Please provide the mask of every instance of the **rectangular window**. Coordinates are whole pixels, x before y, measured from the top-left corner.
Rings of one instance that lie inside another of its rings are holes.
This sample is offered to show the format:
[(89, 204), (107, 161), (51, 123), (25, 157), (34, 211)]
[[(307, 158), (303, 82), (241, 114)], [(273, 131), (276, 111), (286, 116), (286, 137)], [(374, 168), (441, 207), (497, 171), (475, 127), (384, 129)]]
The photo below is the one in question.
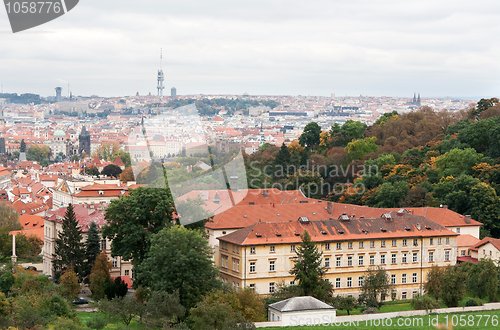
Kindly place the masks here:
[(465, 250), (461, 250), (461, 256), (465, 256), (466, 255)]
[(256, 262), (250, 262), (250, 268), (249, 266), (250, 270), (250, 273), (255, 273), (256, 269)]
[(339, 249), (337, 250), (341, 249), (341, 243), (336, 243), (336, 249)]
[(236, 271), (239, 272), (239, 267), (240, 269), (239, 264), (239, 260), (237, 260), (236, 263)]
[(255, 254), (256, 253), (255, 250), (256, 252), (255, 247), (250, 247), (250, 254)]
[(403, 253), (402, 256), (402, 263), (407, 263), (407, 253)]
[(364, 264), (364, 257), (363, 255), (359, 255), (358, 258), (358, 264), (359, 266), (363, 266)]
[(352, 242), (348, 242), (348, 249), (352, 249)]
[(430, 251), (429, 254), (429, 262), (433, 262), (434, 260), (433, 256), (434, 258), (434, 252)]
[(391, 276), (391, 284), (394, 284), (392, 285), (396, 284), (396, 276), (397, 275), (393, 274)]
[(413, 245), (416, 246), (418, 246), (418, 239), (414, 239), (413, 241)]
[(392, 240), (392, 246), (397, 246), (397, 241), (396, 240)]
[(375, 265), (375, 257), (374, 255), (370, 255), (369, 260), (369, 264), (371, 265)]
[(291, 245), (291, 252), (295, 252), (295, 245)]
[(402, 292), (402, 299), (407, 299), (407, 292)]
[(330, 267), (330, 259), (329, 257), (325, 257), (324, 261), (325, 265), (325, 267)]
[(275, 246), (270, 246), (270, 252), (273, 253), (275, 252)]
[(106, 250), (106, 240), (104, 239), (102, 240), (101, 241), (101, 250)]
[(115, 256), (112, 260), (112, 266), (113, 268), (117, 268), (118, 266), (117, 258)]
[(392, 264), (396, 264), (397, 262), (397, 256), (396, 254), (392, 254), (391, 258), (391, 262)]
[(403, 246), (407, 246), (407, 239), (403, 239)]
[(412, 276), (412, 281), (413, 283), (417, 283), (418, 279), (418, 277), (417, 273), (413, 273)]
[(459, 233), (460, 233), (460, 228), (457, 228), (456, 232)]
[(450, 251), (445, 251), (445, 261), (449, 261), (450, 259)]
[(341, 267), (341, 257), (339, 256), (337, 257), (336, 258), (336, 267)]
[(359, 248), (363, 248), (364, 246), (364, 242), (359, 242)]
[(353, 257), (352, 256), (348, 256), (348, 262), (347, 266), (352, 266), (353, 261)]
[(442, 244), (442, 238), (438, 238), (438, 244)]
[(446, 244), (448, 245), (450, 242), (450, 238), (448, 237), (446, 237)]
[(341, 278), (336, 278), (335, 286), (336, 288), (340, 288), (341, 286)]
[(433, 238), (430, 238), (430, 245), (433, 245), (434, 242)]
[(125, 270), (125, 276), (129, 276), (130, 271), (129, 270)]
[(236, 262), (233, 258), (233, 271), (237, 270), (236, 269)]
[(272, 282), (270, 283), (269, 284), (269, 293), (274, 293), (275, 291), (275, 284), (276, 283)]
[(330, 243), (325, 243), (325, 248), (326, 250), (330, 250)]
[(364, 285), (364, 278), (365, 277), (361, 276), (359, 277), (358, 278), (358, 286), (361, 287)]
[(290, 286), (291, 286), (295, 285), (295, 281), (290, 281)]
[(252, 291), (255, 291), (255, 284), (250, 284), (249, 286)]
[(381, 240), (381, 247), (385, 247), (386, 246), (385, 241), (384, 239), (382, 242)]
[(416, 262), (418, 262), (418, 253), (413, 253), (413, 260), (414, 264)]
[(273, 272), (274, 270), (275, 272), (275, 261), (270, 261), (269, 266), (269, 271)]
[(407, 274), (402, 274), (402, 283), (405, 284), (407, 283)]
[(382, 255), (380, 256), (381, 260), (381, 264), (384, 265), (386, 262), (386, 255)]
[(370, 246), (372, 249), (375, 245), (375, 241), (370, 241)]
[(352, 287), (352, 277), (348, 277), (347, 280), (347, 287)]

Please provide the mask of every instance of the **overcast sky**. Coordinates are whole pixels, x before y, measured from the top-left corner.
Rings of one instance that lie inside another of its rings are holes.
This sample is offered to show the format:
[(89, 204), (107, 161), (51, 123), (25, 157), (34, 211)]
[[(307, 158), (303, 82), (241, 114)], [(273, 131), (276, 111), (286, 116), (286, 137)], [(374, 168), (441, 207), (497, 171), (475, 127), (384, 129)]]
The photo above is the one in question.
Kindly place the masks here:
[(166, 95), (174, 85), (179, 94), (240, 94), (244, 93), (274, 95), (344, 95), (397, 96), (412, 97), (414, 92), (420, 92), (422, 96), (500, 96), (500, 1), (459, 1), (311, 0), (307, 1), (287, 0), (212, 0), (208, 1), (188, 0), (82, 0), (73, 10), (53, 21), (26, 31), (12, 34), (4, 6), (0, 11), (0, 79), (4, 92), (35, 93), (45, 96), (54, 94), (54, 87), (63, 86), (63, 94), (67, 94), (67, 80), (74, 95), (118, 96), (156, 93), (156, 74), (160, 64), (160, 48), (163, 48), (163, 68), (165, 75)]

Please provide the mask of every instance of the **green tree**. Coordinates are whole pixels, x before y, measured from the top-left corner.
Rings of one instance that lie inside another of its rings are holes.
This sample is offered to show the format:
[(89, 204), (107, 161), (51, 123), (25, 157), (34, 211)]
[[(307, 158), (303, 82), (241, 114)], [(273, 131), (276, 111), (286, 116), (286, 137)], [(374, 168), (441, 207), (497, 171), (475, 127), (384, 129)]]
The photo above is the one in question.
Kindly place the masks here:
[(190, 310), (190, 320), (192, 330), (222, 330), (245, 329), (255, 329), (254, 324), (245, 320), (243, 316), (226, 302), (215, 302), (205, 299), (197, 304), (196, 306)]
[(68, 268), (72, 267), (81, 280), (84, 275), (83, 270), (84, 272), (85, 249), (82, 243), (82, 234), (80, 230), (78, 221), (76, 218), (72, 204), (69, 204), (62, 222), (62, 231), (60, 232), (55, 240), (55, 251), (53, 264), (57, 279), (60, 274)]
[(348, 160), (349, 162), (356, 159), (361, 161), (365, 155), (369, 153), (375, 152), (378, 150), (378, 146), (374, 142), (378, 139), (375, 137), (369, 137), (371, 138), (358, 139), (348, 143), (344, 150), (344, 151), (348, 153)]
[(99, 170), (95, 167), (93, 166), (89, 166), (91, 167), (85, 167), (84, 169), (84, 173), (91, 176), (98, 176), (100, 174)]
[(140, 187), (133, 190), (129, 190), (129, 194), (111, 202), (106, 210), (105, 217), (107, 224), (102, 229), (102, 236), (111, 240), (111, 248), (113, 256), (120, 256), (125, 260), (131, 260), (134, 267), (141, 263), (149, 249), (151, 237), (166, 227), (170, 226), (174, 209), (172, 199), (167, 189), (157, 188), (144, 188)]
[(296, 255), (294, 258), (294, 265), (290, 272), (290, 274), (294, 275), (302, 296), (312, 296), (323, 301), (331, 299), (331, 294), (333, 290), (331, 284), (323, 278), (325, 272), (325, 268), (322, 264), (322, 253), (317, 248), (315, 243), (311, 239), (309, 234), (306, 229), (301, 236), (302, 243), (296, 248)]
[(449, 307), (457, 307), (459, 302), (463, 299), (466, 291), (466, 286), (468, 277), (467, 273), (464, 272), (462, 268), (457, 265), (453, 266), (449, 265), (451, 266), (447, 266), (441, 278), (442, 283), (441, 288), (441, 293), (440, 295), (445, 305)]
[(108, 300), (110, 300), (116, 297), (123, 297), (127, 294), (128, 290), (128, 285), (123, 281), (122, 281), (121, 277), (117, 277), (113, 280), (109, 279), (107, 282), (105, 289), (105, 294)]
[(96, 258), (89, 277), (90, 283), (90, 291), (91, 289), (93, 299), (98, 300), (104, 298), (105, 294), (106, 287), (110, 279), (110, 275), (109, 271), (111, 267), (111, 262), (109, 261), (105, 252), (101, 252)]
[(338, 295), (334, 297), (333, 302), (333, 306), (337, 308), (339, 310), (346, 310), (348, 315), (350, 315), (350, 311), (351, 311), (357, 307), (356, 299), (354, 297), (350, 296), (342, 296)]
[(483, 289), (484, 296), (488, 296), (489, 301), (492, 302), (496, 301), (497, 297), (495, 296), (497, 295), (499, 282), (497, 268), (493, 260), (484, 257), (481, 261), (483, 269), (479, 276), (479, 284)]
[(284, 168), (290, 164), (291, 159), (291, 155), (288, 147), (283, 143), (279, 150), (277, 154), (274, 162), (275, 166), (281, 166)]
[(100, 245), (100, 241), (99, 230), (96, 224), (92, 221), (89, 228), (87, 235), (85, 254), (86, 259), (85, 268), (85, 277), (89, 276), (92, 268), (98, 255), (101, 253)]
[(309, 122), (304, 128), (303, 132), (299, 138), (299, 141), (300, 145), (309, 149), (313, 149), (319, 144), (320, 140), (321, 127), (315, 122)]
[(131, 296), (126, 296), (124, 297), (117, 297), (110, 300), (101, 300), (99, 303), (99, 311), (107, 315), (113, 319), (118, 318), (126, 325), (127, 329), (129, 329), (130, 324), (134, 317), (138, 314), (142, 313), (141, 311), (145, 306), (141, 303), (136, 302), (135, 298)]
[(151, 293), (147, 301), (144, 315), (147, 323), (157, 327), (167, 327), (185, 316), (186, 309), (181, 305), (178, 290), (171, 294), (164, 292), (155, 291)]
[(62, 295), (69, 299), (77, 299), (80, 288), (80, 284), (78, 282), (78, 275), (74, 272), (72, 268), (67, 268), (62, 274), (59, 279), (59, 282), (62, 288)]
[(170, 293), (179, 290), (181, 304), (188, 309), (192, 307), (201, 300), (204, 295), (217, 286), (219, 282), (216, 278), (218, 273), (211, 258), (213, 253), (201, 231), (195, 230), (189, 230), (179, 225), (162, 230), (151, 238), (151, 247), (143, 262), (138, 265), (135, 272), (136, 278), (134, 285), (141, 285), (149, 287), (154, 291), (164, 291)]
[(483, 156), (482, 154), (476, 152), (474, 148), (460, 149), (456, 148), (451, 150), (443, 155), (437, 158), (435, 163), (437, 168), (439, 169), (443, 176), (452, 176), (457, 177), (463, 174), (472, 175), (472, 167), (479, 163)]
[(78, 162), (80, 160), (79, 156), (75, 154), (75, 155), (72, 156), (71, 161), (72, 162)]
[(381, 296), (387, 296), (392, 288), (389, 275), (387, 271), (379, 266), (376, 268), (368, 268), (363, 277), (363, 285), (361, 289), (362, 293), (360, 297), (360, 301), (363, 301), (367, 307), (372, 307), (379, 308), (382, 304), (382, 300)]
[(24, 140), (25, 139), (22, 139), (20, 144), (20, 148), (19, 151), (22, 152), (26, 152), (26, 144)]
[(442, 276), (443, 272), (442, 268), (436, 265), (433, 265), (430, 270), (427, 274), (427, 280), (425, 284), (424, 285), (424, 289), (426, 293), (434, 296), (436, 301), (439, 299), (441, 290), (442, 282)]
[(105, 166), (101, 172), (102, 175), (106, 175), (112, 177), (118, 178), (119, 176), (122, 172), (121, 168), (113, 164), (108, 164), (110, 165)]

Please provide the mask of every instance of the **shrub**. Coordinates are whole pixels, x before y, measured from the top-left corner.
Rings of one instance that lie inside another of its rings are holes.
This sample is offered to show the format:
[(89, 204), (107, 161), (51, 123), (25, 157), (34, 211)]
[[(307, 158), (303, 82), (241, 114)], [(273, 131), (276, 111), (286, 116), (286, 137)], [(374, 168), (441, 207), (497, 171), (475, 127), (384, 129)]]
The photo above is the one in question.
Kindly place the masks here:
[(100, 317), (93, 317), (95, 318), (88, 319), (86, 322), (86, 326), (91, 329), (100, 330), (105, 328), (107, 324), (106, 320), (104, 318)]
[(425, 309), (427, 311), (439, 308), (439, 304), (435, 300), (431, 298), (427, 295), (425, 295), (421, 297), (418, 296), (413, 298), (411, 302), (412, 307), (417, 310), (423, 310)]
[(470, 306), (482, 306), (482, 300), (479, 298), (472, 298), (468, 300), (465, 305), (469, 307)]

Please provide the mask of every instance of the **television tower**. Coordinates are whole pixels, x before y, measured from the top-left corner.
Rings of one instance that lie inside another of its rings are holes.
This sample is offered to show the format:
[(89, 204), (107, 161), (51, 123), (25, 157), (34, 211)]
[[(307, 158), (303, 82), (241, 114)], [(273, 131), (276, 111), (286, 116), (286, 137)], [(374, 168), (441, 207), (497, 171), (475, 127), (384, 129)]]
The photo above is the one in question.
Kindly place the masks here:
[(164, 74), (162, 68), (162, 50), (161, 48), (160, 59), (160, 70), (158, 70), (157, 84), (158, 96), (161, 97), (163, 96), (163, 92), (164, 86), (163, 87), (164, 78)]

